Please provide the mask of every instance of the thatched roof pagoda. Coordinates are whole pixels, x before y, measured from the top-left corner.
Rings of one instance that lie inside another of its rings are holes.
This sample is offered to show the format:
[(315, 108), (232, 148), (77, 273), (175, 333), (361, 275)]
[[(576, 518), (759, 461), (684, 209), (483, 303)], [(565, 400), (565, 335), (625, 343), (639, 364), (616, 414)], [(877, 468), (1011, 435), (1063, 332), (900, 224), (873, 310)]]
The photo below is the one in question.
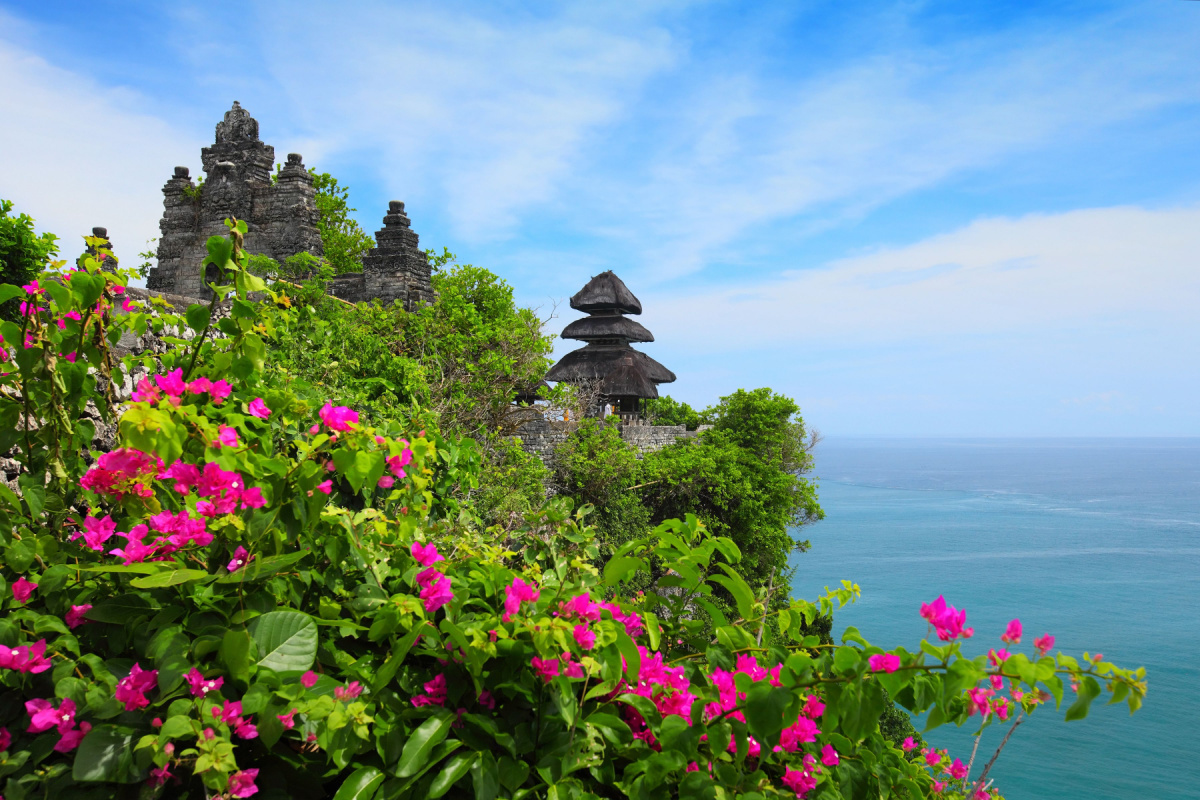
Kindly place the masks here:
[(611, 270), (592, 278), (569, 302), (573, 309), (589, 312), (588, 316), (570, 323), (562, 333), (562, 337), (587, 342), (586, 346), (567, 354), (547, 373), (546, 380), (579, 384), (596, 384), (602, 401), (613, 404), (622, 417), (636, 417), (640, 412), (642, 401), (658, 397), (657, 384), (673, 382), (677, 377), (660, 363), (630, 346), (631, 342), (654, 342), (654, 337), (643, 325), (623, 315), (642, 313), (641, 303)]

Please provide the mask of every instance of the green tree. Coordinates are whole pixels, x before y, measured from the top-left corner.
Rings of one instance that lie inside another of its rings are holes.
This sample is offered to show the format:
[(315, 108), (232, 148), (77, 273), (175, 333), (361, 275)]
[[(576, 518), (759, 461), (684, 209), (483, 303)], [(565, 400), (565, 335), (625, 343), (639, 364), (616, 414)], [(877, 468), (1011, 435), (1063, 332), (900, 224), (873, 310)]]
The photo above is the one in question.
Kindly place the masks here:
[[(26, 285), (42, 271), (53, 256), (58, 254), (57, 236), (47, 232), (39, 234), (35, 232), (33, 219), (25, 214), (12, 216), (13, 202), (0, 199), (0, 282), (18, 286)], [(15, 320), (19, 313), (19, 298), (14, 298), (0, 304), (0, 318)]]
[(330, 173), (317, 173), (314, 169), (310, 169), (316, 191), (315, 204), (320, 215), (317, 225), (321, 238), (325, 256), (336, 274), (362, 271), (362, 258), (374, 245), (374, 240), (349, 214), (357, 210), (348, 206), (349, 188), (341, 185)]
[(706, 421), (701, 414), (685, 402), (677, 401), (668, 395), (655, 399), (646, 402), (646, 412), (649, 419), (656, 425), (684, 425), (689, 430), (695, 430)]

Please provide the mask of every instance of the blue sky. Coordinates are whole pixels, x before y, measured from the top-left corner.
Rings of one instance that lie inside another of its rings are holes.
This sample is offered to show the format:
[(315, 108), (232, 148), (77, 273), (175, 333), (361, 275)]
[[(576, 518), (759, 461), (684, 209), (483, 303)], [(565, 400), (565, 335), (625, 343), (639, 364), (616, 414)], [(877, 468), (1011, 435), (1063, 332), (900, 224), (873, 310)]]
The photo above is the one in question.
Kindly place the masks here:
[(389, 199), (403, 199), (425, 246), (444, 247), (503, 276), (558, 329), (574, 316), (564, 301), (593, 274), (611, 267), (638, 293), (657, 341), (644, 349), (680, 375), (670, 394), (701, 406), (738, 387), (768, 386), (797, 398), (809, 423), (828, 434), (965, 435), (1200, 435), (1200, 2), (609, 3), (53, 3), (0, 1), (0, 193), (64, 238), (106, 224), (121, 256), (131, 259), (157, 231), (162, 185), (178, 163), (199, 171), (199, 151), (234, 98), (258, 118), (264, 140), (349, 183), (362, 226), (376, 231)]

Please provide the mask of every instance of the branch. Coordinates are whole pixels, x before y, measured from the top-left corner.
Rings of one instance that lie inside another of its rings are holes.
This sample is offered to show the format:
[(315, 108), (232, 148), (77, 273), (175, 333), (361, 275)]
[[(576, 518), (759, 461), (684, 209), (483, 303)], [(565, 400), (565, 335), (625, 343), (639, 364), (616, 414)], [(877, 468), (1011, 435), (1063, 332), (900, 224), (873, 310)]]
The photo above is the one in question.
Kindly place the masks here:
[(987, 776), (1011, 736), (1018, 726), (1024, 721), (1025, 717), (1024, 712), (1020, 712), (1008, 732), (985, 767), (979, 778), (973, 786), (968, 796), (972, 796), (983, 786)]

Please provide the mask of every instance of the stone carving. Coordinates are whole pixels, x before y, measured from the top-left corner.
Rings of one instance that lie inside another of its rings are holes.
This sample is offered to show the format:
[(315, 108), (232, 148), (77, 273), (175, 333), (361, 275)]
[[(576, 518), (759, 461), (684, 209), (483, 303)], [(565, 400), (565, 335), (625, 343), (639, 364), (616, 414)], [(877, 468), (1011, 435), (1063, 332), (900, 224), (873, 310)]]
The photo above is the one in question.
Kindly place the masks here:
[(353, 302), (377, 299), (387, 304), (398, 300), (409, 311), (434, 300), (431, 278), (431, 269), (426, 254), (418, 247), (418, 235), (412, 230), (402, 201), (390, 201), (388, 214), (383, 218), (384, 227), (375, 233), (376, 244), (363, 259), (363, 272), (338, 276), (330, 290), (338, 297)]

